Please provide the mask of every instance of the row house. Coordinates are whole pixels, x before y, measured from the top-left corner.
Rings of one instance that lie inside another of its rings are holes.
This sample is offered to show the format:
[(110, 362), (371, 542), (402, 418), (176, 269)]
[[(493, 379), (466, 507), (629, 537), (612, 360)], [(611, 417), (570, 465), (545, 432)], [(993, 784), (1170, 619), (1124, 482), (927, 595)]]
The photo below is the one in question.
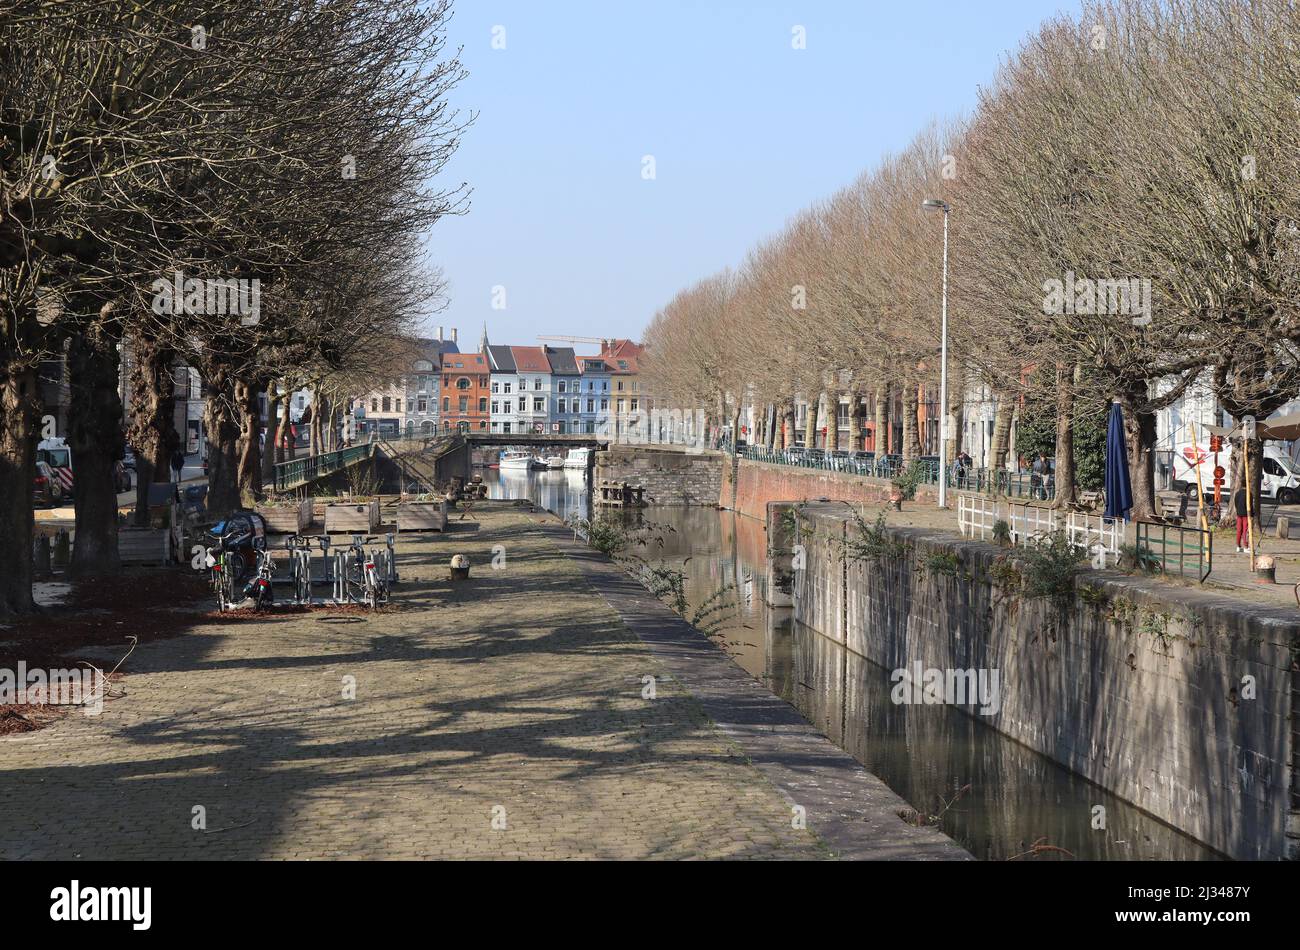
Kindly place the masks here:
[(439, 425), (443, 432), (488, 432), (490, 422), (490, 381), (491, 371), (487, 356), (481, 353), (443, 353), (441, 357), (441, 396)]

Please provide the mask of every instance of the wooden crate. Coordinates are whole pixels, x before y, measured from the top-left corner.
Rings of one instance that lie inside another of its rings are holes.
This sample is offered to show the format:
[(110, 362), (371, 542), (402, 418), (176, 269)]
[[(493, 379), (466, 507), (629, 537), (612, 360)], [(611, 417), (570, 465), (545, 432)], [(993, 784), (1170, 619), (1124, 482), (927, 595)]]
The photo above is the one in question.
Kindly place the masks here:
[(447, 504), (446, 499), (434, 502), (399, 502), (396, 507), (396, 526), (398, 531), (444, 531), (447, 523)]
[(270, 531), (277, 533), (300, 534), (306, 533), (310, 529), (313, 519), (313, 508), (311, 500), (306, 499), (293, 505), (273, 506), (256, 506), (256, 512), (264, 518)]
[(118, 534), (118, 552), (122, 564), (167, 564), (172, 562), (173, 542), (173, 531), (169, 528), (150, 528), (120, 527)]
[(332, 533), (372, 534), (377, 530), (380, 524), (379, 503), (377, 499), (369, 502), (328, 504), (325, 509), (325, 532)]

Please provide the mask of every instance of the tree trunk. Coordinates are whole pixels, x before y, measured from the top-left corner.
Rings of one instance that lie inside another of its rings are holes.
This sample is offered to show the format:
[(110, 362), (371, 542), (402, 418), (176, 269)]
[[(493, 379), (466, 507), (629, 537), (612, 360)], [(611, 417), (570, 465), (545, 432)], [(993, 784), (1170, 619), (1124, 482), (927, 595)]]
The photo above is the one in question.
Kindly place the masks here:
[(917, 459), (921, 455), (918, 428), (918, 415), (920, 404), (918, 385), (914, 379), (905, 379), (903, 385), (903, 436), (902, 459), (905, 464)]
[(994, 389), (995, 407), (994, 426), (989, 449), (989, 468), (995, 473), (1005, 471), (1009, 446), (1009, 440), (1012, 420), (1014, 415), (1014, 403), (1009, 392)]
[(106, 311), (101, 311), (101, 318), (72, 337), (67, 354), (69, 386), (68, 440), (75, 476), (75, 533), (69, 572), (80, 575), (114, 572), (120, 568), (118, 549), (118, 505), (114, 464), (124, 455), (123, 411), (118, 392), (119, 363), (116, 334), (105, 324)]
[(1147, 385), (1145, 381), (1137, 381), (1121, 396), (1123, 408), (1125, 434), (1133, 499), (1132, 519), (1137, 520), (1151, 520), (1156, 514), (1154, 479), (1154, 448), (1156, 441), (1156, 415), (1147, 408)]
[(849, 451), (865, 450), (865, 444), (862, 438), (864, 411), (861, 394), (854, 390), (850, 395), (849, 428), (848, 443), (846, 447)]
[(808, 401), (808, 405), (805, 428), (805, 448), (817, 448), (816, 436), (819, 417), (820, 403), (820, 393)]
[(136, 506), (133, 522), (136, 526), (147, 527), (149, 523), (148, 512), (149, 484), (166, 482), (170, 481), (170, 455), (180, 444), (180, 438), (175, 429), (174, 410), (175, 383), (174, 372), (175, 352), (161, 347), (154, 340), (138, 336), (131, 339), (131, 348), (134, 361), (131, 371), (130, 420), (128, 437), (136, 456)]
[(827, 451), (834, 451), (839, 449), (839, 435), (838, 431), (839, 415), (839, 392), (827, 390), (823, 395), (826, 407), (825, 418), (826, 435), (824, 440)]
[(782, 421), (781, 446), (784, 451), (793, 448), (796, 440), (796, 412), (793, 401), (785, 406), (782, 411)]
[(207, 506), (213, 516), (224, 516), (240, 507), (240, 497), (237, 473), (238, 456), (237, 451), (240, 428), (234, 410), (233, 382), (224, 368), (215, 368), (204, 374), (205, 410), (205, 425), (208, 435), (208, 487)]
[(1056, 408), (1055, 479), (1055, 495), (1052, 505), (1058, 508), (1074, 504), (1076, 499), (1073, 430), (1075, 407), (1074, 388), (1079, 367), (1069, 367), (1065, 364), (1056, 363), (1056, 385), (1057, 389)]
[(964, 394), (964, 387), (961, 373), (954, 377), (950, 376), (949, 383), (947, 417), (944, 421), (947, 435), (946, 442), (947, 458), (950, 465), (961, 451), (962, 444)]
[(281, 410), (287, 418), (288, 408), (284, 393), (278, 389), (274, 380), (267, 384), (267, 394), (268, 416), (266, 427), (266, 437), (261, 456), (261, 481), (264, 486), (274, 486), (275, 464), (282, 459), (281, 439), (284, 429), (278, 414)]
[(234, 385), (235, 403), (238, 416), (239, 433), (237, 451), (237, 479), (239, 495), (242, 504), (250, 504), (253, 500), (262, 498), (261, 443), (261, 424), (259, 408), (259, 397), (261, 386), (260, 382), (236, 379)]
[(41, 407), (36, 372), (13, 357), (0, 372), (0, 497), (8, 500), (0, 508), (0, 550), (5, 552), (3, 567), (0, 571), (0, 615), (5, 617), (29, 613), (35, 610), (32, 594), (32, 561), (34, 518), (32, 503), (38, 419)]
[(873, 442), (874, 450), (878, 455), (888, 454), (889, 445), (890, 410), (891, 388), (890, 383), (882, 377), (877, 383), (875, 391), (874, 422)]

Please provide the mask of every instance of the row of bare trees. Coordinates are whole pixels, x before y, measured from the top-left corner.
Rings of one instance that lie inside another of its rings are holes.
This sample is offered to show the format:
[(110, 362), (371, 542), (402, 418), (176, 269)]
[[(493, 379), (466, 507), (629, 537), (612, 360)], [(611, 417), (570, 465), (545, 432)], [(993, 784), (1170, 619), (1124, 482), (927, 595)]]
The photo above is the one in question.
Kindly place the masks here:
[[(210, 508), (226, 512), (263, 487), (259, 396), (276, 399), (345, 371), (362, 378), (386, 366), (393, 339), (439, 296), (440, 282), (417, 252), (423, 230), (463, 205), (464, 189), (438, 189), (430, 183), (454, 151), (465, 123), (447, 104), (448, 93), (464, 74), (456, 56), (444, 47), (450, 0), (258, 0), (66, 0), (0, 0), (0, 497), (0, 615), (31, 611), (32, 484), (36, 441), (49, 422), (37, 380), (42, 362), (64, 362), (71, 395), (65, 426), (76, 478), (74, 571), (112, 571), (117, 565), (117, 503), (110, 474), (127, 441), (136, 449), (142, 496), (150, 479), (166, 480), (167, 457), (180, 442), (172, 420), (172, 367), (179, 361), (200, 371), (206, 403)], [(119, 358), (125, 349), (132, 357), (130, 405), (118, 399)]]
[[(951, 203), (949, 455), (957, 448), (961, 396), (968, 385), (988, 386), (997, 401), (990, 465), (1005, 465), (1013, 412), (1026, 396), (1044, 399), (1043, 380), (1056, 387), (1058, 502), (1070, 502), (1073, 491), (1071, 434), (1077, 406), (1123, 405), (1137, 516), (1153, 514), (1156, 414), (1198, 381), (1208, 384), (1230, 415), (1265, 417), (1300, 393), (1300, 6), (1288, 0), (1088, 0), (1079, 15), (1046, 21), (1002, 66), (970, 117), (923, 130), (909, 147), (789, 222), (782, 232), (757, 246), (738, 270), (709, 278), (677, 295), (656, 315), (647, 333), (646, 369), (663, 401), (709, 408), (718, 424), (731, 423), (743, 404), (758, 409), (759, 438), (772, 445), (791, 445), (796, 398), (809, 401), (807, 433), (819, 433), (818, 412), (834, 412), (844, 394), (851, 398), (854, 434), (871, 406), (875, 433), (886, 433), (894, 405), (902, 405), (904, 457), (919, 454), (916, 419), (919, 388), (938, 389), (942, 216), (921, 206), (928, 197)], [(1262, 446), (1253, 443), (1251, 472), (1258, 481)], [(833, 421), (825, 427), (832, 449), (837, 438)]]

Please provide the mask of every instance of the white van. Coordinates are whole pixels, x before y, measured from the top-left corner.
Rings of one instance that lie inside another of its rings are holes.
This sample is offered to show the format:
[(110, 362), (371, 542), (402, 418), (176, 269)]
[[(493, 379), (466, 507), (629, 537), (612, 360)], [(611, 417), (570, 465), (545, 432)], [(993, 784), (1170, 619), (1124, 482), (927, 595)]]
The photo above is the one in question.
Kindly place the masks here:
[[(1263, 451), (1261, 497), (1266, 501), (1288, 504), (1300, 501), (1300, 467), (1278, 442), (1265, 441)], [(1202, 488), (1208, 500), (1213, 498), (1215, 460), (1204, 445), (1200, 446), (1199, 465), (1194, 464), (1196, 457), (1190, 443), (1174, 456), (1174, 488), (1181, 490), (1187, 485), (1196, 486), (1196, 468), (1199, 466)], [(1224, 484), (1220, 487), (1221, 499), (1226, 503), (1232, 492), (1231, 450), (1225, 446), (1225, 450), (1218, 453), (1218, 463), (1224, 470)]]

